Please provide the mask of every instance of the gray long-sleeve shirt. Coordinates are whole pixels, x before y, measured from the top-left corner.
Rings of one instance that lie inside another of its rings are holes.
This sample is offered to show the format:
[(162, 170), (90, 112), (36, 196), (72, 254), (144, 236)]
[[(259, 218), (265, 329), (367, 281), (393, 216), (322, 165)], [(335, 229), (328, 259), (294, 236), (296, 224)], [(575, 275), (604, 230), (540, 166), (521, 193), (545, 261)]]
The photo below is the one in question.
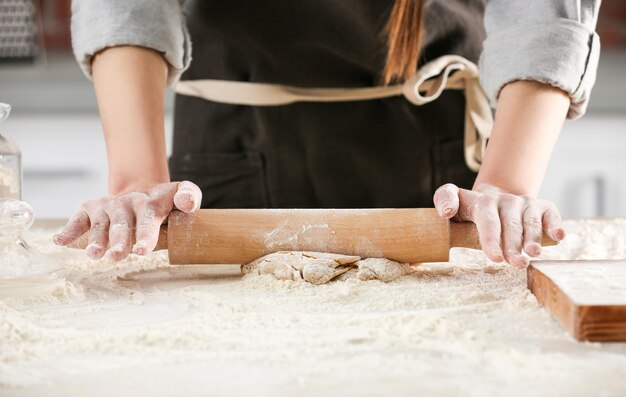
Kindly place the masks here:
[[(479, 64), (482, 85), (493, 107), (496, 107), (499, 93), (503, 86), (510, 82), (518, 80), (532, 80), (559, 87), (571, 96), (571, 104), (568, 117), (575, 118), (584, 114), (596, 76), (600, 44), (595, 29), (600, 0), (488, 0), (485, 12), (485, 27), (487, 34)], [(181, 0), (101, 0), (72, 0), (72, 32), (74, 53), (85, 73), (90, 77), (92, 56), (104, 48), (121, 45), (137, 45), (154, 49), (162, 53), (169, 65), (169, 83), (174, 84), (191, 61), (191, 45), (181, 8)]]

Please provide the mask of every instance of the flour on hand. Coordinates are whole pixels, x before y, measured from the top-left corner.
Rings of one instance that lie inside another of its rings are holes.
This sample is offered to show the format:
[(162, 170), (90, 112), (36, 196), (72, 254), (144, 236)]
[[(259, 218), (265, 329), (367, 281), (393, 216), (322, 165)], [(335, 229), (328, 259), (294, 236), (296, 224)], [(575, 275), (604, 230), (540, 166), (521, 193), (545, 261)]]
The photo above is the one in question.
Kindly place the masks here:
[(362, 259), (358, 256), (352, 256), (337, 254), (315, 252), (281, 251), (266, 255), (242, 266), (242, 274), (270, 275), (280, 280), (303, 280), (315, 284), (324, 284), (336, 279), (343, 280), (354, 278), (362, 280), (377, 280), (388, 282), (408, 274), (412, 270), (408, 264), (402, 264), (383, 258), (374, 258)]

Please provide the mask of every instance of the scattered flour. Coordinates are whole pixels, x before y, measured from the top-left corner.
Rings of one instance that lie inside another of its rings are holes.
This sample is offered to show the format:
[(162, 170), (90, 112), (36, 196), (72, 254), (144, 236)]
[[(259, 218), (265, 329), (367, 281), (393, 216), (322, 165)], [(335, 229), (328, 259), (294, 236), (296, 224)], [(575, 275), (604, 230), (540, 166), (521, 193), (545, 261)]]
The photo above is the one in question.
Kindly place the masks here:
[[(284, 269), (283, 281), (265, 273), (241, 276), (239, 266), (169, 266), (164, 251), (141, 258), (134, 256), (120, 263), (86, 260), (83, 254), (51, 245), (52, 231), (34, 231), (26, 239), (66, 263), (64, 282), (50, 293), (0, 299), (0, 395), (85, 395), (97, 390), (100, 395), (171, 395), (184, 389), (186, 395), (345, 395), (402, 395), (475, 396), (496, 395), (519, 396), (587, 395), (621, 396), (626, 394), (626, 344), (579, 343), (571, 339), (526, 290), (526, 272), (490, 262), (481, 252), (454, 248), (449, 263), (426, 264), (410, 269), (410, 274), (388, 283), (363, 278), (378, 277), (390, 263), (364, 259), (360, 268), (341, 274), (338, 281), (314, 286), (293, 276), (294, 267)], [(542, 259), (597, 259), (626, 258), (626, 220), (566, 221), (567, 239), (557, 247), (545, 249)], [(313, 255), (309, 264), (322, 263), (330, 270), (343, 266), (339, 260)]]

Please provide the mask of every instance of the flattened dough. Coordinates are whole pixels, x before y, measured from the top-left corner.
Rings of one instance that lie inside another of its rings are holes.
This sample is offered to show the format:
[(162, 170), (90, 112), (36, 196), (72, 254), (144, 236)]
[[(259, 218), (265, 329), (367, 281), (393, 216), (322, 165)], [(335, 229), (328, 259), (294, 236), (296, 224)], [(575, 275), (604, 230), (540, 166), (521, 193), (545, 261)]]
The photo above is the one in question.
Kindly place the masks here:
[(409, 265), (396, 262), (383, 258), (374, 258), (362, 259), (357, 256), (350, 256), (337, 254), (314, 252), (286, 251), (280, 251), (262, 257), (242, 266), (242, 274), (271, 275), (280, 280), (303, 280), (315, 284), (323, 284), (335, 279), (345, 280), (352, 278), (357, 278), (361, 280), (379, 280), (385, 282), (392, 281), (410, 273), (411, 269)]
[(367, 258), (356, 262), (355, 264), (357, 268), (352, 270), (344, 275), (344, 278), (356, 277), (361, 280), (377, 280), (385, 282), (389, 282), (411, 273), (412, 269), (408, 264), (400, 263), (384, 258)]

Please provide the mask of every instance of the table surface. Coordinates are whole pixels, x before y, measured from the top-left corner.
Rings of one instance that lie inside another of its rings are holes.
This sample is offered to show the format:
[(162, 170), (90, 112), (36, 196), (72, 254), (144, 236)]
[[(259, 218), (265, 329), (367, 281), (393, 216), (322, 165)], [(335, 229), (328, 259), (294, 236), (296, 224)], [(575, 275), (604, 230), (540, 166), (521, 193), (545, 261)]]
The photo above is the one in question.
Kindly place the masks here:
[[(169, 266), (164, 251), (142, 258), (133, 256), (123, 262), (89, 261), (79, 252), (53, 246), (50, 241), (51, 229), (61, 223), (38, 223), (26, 239), (65, 265), (65, 278), (40, 295), (0, 298), (0, 396), (59, 395), (173, 395), (243, 395), (399, 395), (420, 393), (452, 396), (515, 395), (626, 396), (626, 344), (578, 343), (567, 335), (526, 289), (526, 272), (490, 262), (478, 251), (453, 249), (450, 262), (417, 266), (413, 274), (391, 283), (350, 280), (318, 286), (249, 275), (241, 278), (238, 266)], [(541, 259), (626, 259), (626, 220), (566, 220), (567, 239), (559, 246), (545, 249)]]

